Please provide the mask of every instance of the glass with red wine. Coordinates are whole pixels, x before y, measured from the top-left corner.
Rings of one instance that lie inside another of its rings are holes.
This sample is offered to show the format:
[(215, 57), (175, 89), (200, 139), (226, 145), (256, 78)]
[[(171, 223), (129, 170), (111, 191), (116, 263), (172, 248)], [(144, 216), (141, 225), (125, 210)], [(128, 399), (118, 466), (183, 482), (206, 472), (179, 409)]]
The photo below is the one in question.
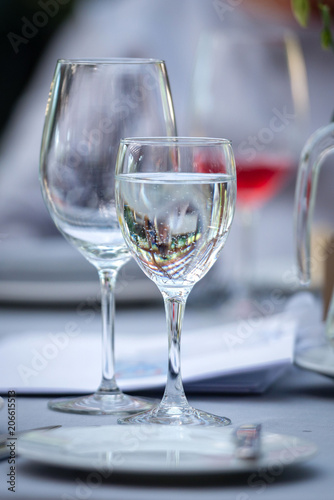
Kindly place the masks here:
[[(254, 244), (256, 214), (284, 189), (294, 179), (299, 153), (308, 127), (308, 95), (306, 74), (302, 52), (297, 38), (291, 33), (248, 36), (224, 30), (224, 32), (203, 34), (198, 47), (192, 84), (188, 120), (188, 134), (200, 136), (223, 137), (231, 138), (236, 158), (237, 184), (237, 196), (236, 215), (240, 228), (238, 279), (239, 285), (235, 286), (239, 299), (243, 297), (244, 309), (240, 314), (250, 312), (246, 304), (256, 284), (256, 258)], [(204, 171), (215, 171), (215, 159), (208, 156), (199, 159), (200, 169)], [(281, 222), (286, 225), (291, 221)]]

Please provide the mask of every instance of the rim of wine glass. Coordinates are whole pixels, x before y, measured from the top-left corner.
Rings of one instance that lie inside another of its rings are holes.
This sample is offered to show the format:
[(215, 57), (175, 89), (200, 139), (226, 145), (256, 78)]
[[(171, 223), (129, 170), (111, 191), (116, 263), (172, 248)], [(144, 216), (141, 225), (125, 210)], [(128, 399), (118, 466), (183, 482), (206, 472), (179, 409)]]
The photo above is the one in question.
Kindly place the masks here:
[(175, 143), (179, 145), (189, 146), (190, 145), (210, 146), (215, 145), (231, 145), (232, 141), (228, 139), (224, 138), (201, 137), (169, 136), (162, 137), (161, 135), (156, 137), (134, 137), (124, 138), (120, 140), (120, 143), (124, 145), (129, 144), (135, 144), (148, 145), (152, 144), (163, 145), (167, 144), (169, 145)]
[(58, 64), (78, 64), (82, 65), (101, 64), (165, 64), (165, 61), (161, 59), (147, 58), (125, 58), (127, 57), (119, 58), (116, 57), (112, 58), (80, 58), (68, 59), (62, 58), (57, 60)]

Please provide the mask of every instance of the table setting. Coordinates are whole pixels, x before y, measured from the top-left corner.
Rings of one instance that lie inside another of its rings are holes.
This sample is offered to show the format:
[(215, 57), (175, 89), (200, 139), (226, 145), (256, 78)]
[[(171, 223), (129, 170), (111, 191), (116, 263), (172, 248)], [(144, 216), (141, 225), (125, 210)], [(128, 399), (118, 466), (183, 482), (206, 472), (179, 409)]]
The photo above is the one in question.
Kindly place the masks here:
[[(333, 304), (325, 327), (318, 295), (296, 289), (273, 288), (277, 294), (252, 295), (251, 278), (245, 270), (244, 295), (240, 295), (240, 282), (219, 293), (229, 299), (223, 304), (211, 304), (211, 296), (198, 286), (219, 269), (238, 208), (238, 160), (233, 141), (211, 134), (179, 136), (166, 64), (162, 59), (126, 58), (57, 60), (46, 109), (41, 148), (39, 178), (44, 201), (51, 218), (64, 241), (44, 247), (44, 261), (31, 245), (31, 261), (24, 290), (24, 264), (12, 289), (9, 271), (0, 290), (4, 330), (0, 338), (0, 451), (1, 499), (17, 492), (21, 498), (118, 498), (168, 498), (172, 492), (178, 498), (221, 498), (225, 493), (235, 498), (248, 500), (265, 491), (265, 498), (298, 497), (313, 498), (320, 488), (325, 495), (331, 483), (333, 434), (331, 430), (334, 363), (331, 328)], [(299, 164), (295, 210), (299, 264), (305, 279), (309, 273), (310, 220), (314, 203), (318, 159), (308, 153), (316, 148), (311, 137)], [(39, 285), (26, 302), (34, 278)], [(251, 250), (242, 263), (252, 267)], [(187, 302), (195, 286), (197, 300)], [(278, 143), (271, 152), (288, 147)], [(71, 251), (62, 251), (65, 240)], [(53, 269), (43, 283), (49, 265)]]

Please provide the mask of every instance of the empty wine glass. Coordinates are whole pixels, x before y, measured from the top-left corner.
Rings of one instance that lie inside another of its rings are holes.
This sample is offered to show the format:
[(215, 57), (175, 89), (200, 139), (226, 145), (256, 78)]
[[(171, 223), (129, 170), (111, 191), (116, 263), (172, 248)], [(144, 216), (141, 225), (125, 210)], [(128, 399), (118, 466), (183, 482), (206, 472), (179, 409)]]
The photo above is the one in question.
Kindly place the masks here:
[(162, 137), (158, 138), (132, 138), (121, 140), (116, 169), (116, 205), (121, 228), (127, 245), (141, 269), (159, 288), (164, 299), (168, 332), (169, 357), (166, 389), (160, 405), (152, 410), (118, 420), (123, 424), (139, 423), (213, 425), (226, 425), (230, 423), (229, 419), (192, 408), (188, 403), (183, 389), (180, 368), (180, 335), (186, 300), (192, 288), (209, 270), (216, 260), (227, 238), (234, 213), (236, 194), (235, 162), (230, 142), (225, 139)]
[(123, 394), (116, 383), (114, 369), (114, 288), (118, 271), (130, 257), (118, 225), (115, 206), (114, 189), (115, 164), (120, 138), (143, 131), (151, 135), (160, 134), (171, 135), (175, 134), (174, 114), (168, 79), (164, 62), (150, 59), (104, 59), (100, 60), (58, 60), (48, 102), (42, 141), (40, 167), (40, 179), (45, 202), (56, 225), (65, 238), (79, 250), (88, 261), (97, 268), (101, 285), (102, 331), (103, 335), (102, 358), (102, 381), (95, 394), (76, 398), (51, 401), (48, 407), (59, 411), (94, 414), (121, 414), (135, 412), (152, 407), (152, 401)]

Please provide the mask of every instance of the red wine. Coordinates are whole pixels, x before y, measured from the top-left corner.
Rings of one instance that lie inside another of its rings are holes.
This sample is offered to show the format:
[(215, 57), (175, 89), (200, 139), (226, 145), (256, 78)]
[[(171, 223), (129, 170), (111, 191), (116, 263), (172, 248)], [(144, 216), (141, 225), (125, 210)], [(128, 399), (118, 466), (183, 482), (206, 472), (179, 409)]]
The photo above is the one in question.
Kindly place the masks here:
[[(238, 204), (256, 207), (261, 205), (274, 196), (282, 188), (292, 172), (294, 164), (292, 159), (287, 156), (262, 155), (258, 154), (254, 160), (250, 161), (240, 158), (236, 158), (237, 184), (237, 202)], [(195, 159), (197, 166), (196, 171), (203, 173), (221, 173), (225, 171), (225, 166), (210, 154), (201, 151)]]
[(236, 159), (237, 177), (237, 191), (238, 189), (237, 199), (238, 203), (250, 206), (257, 206), (261, 205), (276, 195), (278, 191), (282, 188), (291, 174), (293, 166), (293, 161), (288, 157), (271, 156), (259, 155), (253, 161), (248, 161), (238, 158)]

